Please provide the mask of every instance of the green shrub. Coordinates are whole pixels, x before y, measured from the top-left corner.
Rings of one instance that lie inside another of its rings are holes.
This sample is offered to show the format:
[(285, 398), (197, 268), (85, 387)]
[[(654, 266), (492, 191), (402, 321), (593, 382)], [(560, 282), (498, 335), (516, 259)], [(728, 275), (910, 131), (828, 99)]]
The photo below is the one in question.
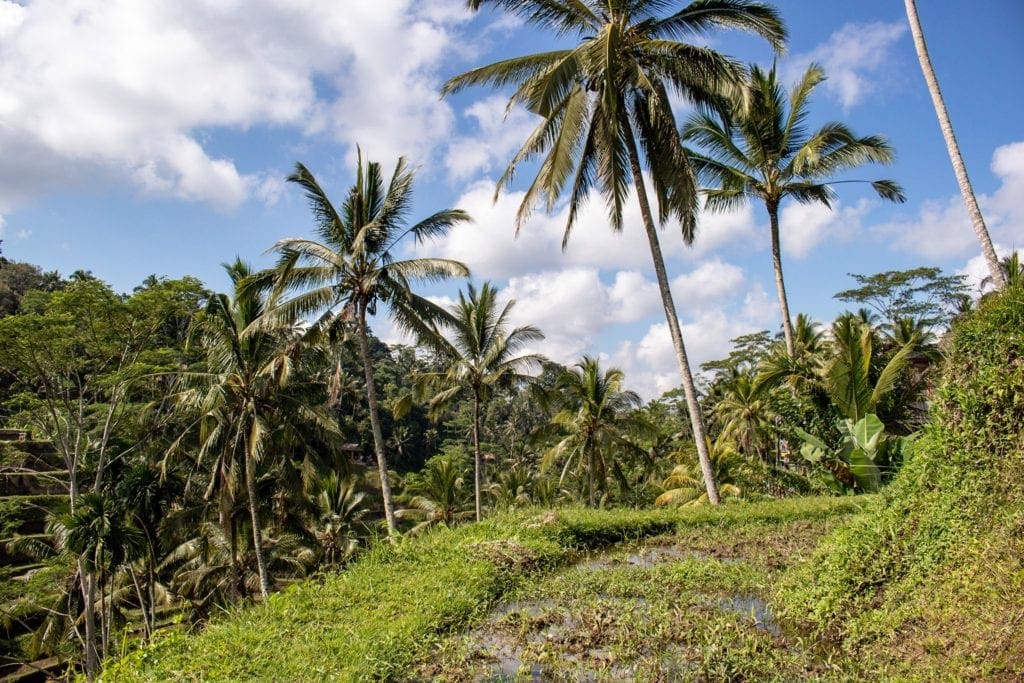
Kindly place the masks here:
[(1019, 288), (982, 301), (977, 310), (956, 324), (946, 344), (947, 357), (940, 385), (935, 392), (931, 420), (902, 471), (871, 508), (826, 539), (811, 559), (785, 577), (777, 602), (776, 611), (819, 635), (842, 641), (848, 647), (865, 647), (881, 655), (915, 662), (917, 676), (1018, 676), (1024, 674), (1024, 629), (1019, 627), (1024, 611), (1024, 564), (1024, 488), (1020, 472), (1024, 471), (1024, 293)]

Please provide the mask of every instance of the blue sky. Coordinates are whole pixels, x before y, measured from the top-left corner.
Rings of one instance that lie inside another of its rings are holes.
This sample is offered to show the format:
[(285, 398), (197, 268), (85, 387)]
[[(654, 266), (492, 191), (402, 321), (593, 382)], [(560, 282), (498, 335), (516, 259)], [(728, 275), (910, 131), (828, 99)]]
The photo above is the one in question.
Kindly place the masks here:
[[(126, 292), (148, 275), (197, 275), (214, 289), (228, 286), (218, 264), (239, 255), (259, 265), (270, 262), (263, 252), (281, 237), (309, 234), (311, 222), (301, 194), (282, 181), (297, 160), (307, 165), (339, 200), (352, 177), (356, 144), (389, 169), (402, 153), (418, 168), (416, 211), (420, 216), (453, 205), (469, 210), (477, 221), (421, 252), (464, 259), (478, 280), (492, 279), (517, 301), (517, 319), (539, 325), (549, 337), (539, 349), (565, 363), (594, 352), (625, 369), (630, 383), (648, 397), (675, 385), (676, 374), (642, 235), (634, 217), (621, 237), (610, 234), (598, 202), (585, 213), (565, 255), (557, 250), (564, 214), (535, 215), (515, 241), (511, 229), (521, 186), (491, 204), (494, 180), (532, 125), (529, 115), (515, 110), (505, 119), (501, 94), (472, 90), (442, 102), (436, 93), (445, 79), (482, 63), (546, 48), (552, 40), (495, 13), (467, 14), (461, 0), (267, 0), (147, 1), (42, 0), (0, 4), (0, 232), (4, 255), (68, 273), (84, 267)], [(840, 307), (831, 294), (850, 285), (847, 275), (933, 264), (978, 278), (983, 272), (911, 41), (902, 2), (777, 2), (792, 36), (779, 68), (790, 83), (811, 60), (823, 65), (830, 79), (814, 95), (811, 123), (842, 119), (860, 134), (886, 134), (898, 153), (895, 165), (864, 169), (856, 177), (896, 179), (907, 189), (908, 204), (888, 205), (857, 186), (841, 185), (841, 201), (831, 210), (787, 205), (783, 210), (784, 256), (792, 309), (828, 320)], [(919, 0), (919, 12), (962, 149), (996, 243), (1004, 252), (1024, 245), (1024, 100), (1019, 75), (1024, 62), (1024, 4), (1014, 0), (968, 3)], [(779, 325), (762, 207), (752, 206), (736, 215), (704, 217), (694, 248), (685, 248), (671, 225), (662, 236), (687, 342), (696, 363), (723, 355), (732, 336)], [(710, 36), (711, 45), (739, 59), (767, 64), (773, 58), (765, 44), (747, 36), (721, 33)], [(454, 295), (458, 283), (429, 292), (442, 299)], [(375, 327), (384, 338), (398, 338), (383, 319)]]

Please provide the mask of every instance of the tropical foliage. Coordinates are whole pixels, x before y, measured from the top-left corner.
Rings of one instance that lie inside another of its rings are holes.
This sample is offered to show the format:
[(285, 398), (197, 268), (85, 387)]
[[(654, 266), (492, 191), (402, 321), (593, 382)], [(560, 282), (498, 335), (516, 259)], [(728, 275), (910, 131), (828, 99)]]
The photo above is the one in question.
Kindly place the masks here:
[[(972, 438), (1021, 414), (1019, 395), (998, 385), (998, 371), (1019, 371), (1013, 338), (985, 357), (985, 389), (976, 386), (969, 346), (986, 348), (994, 329), (1019, 330), (1019, 296), (1024, 273), (1018, 253), (1007, 257), (973, 300), (964, 278), (930, 267), (852, 275), (854, 286), (834, 296), (851, 307), (831, 321), (791, 313), (782, 273), (779, 210), (787, 199), (831, 205), (848, 173), (867, 163), (890, 163), (894, 151), (881, 136), (858, 137), (841, 122), (810, 128), (809, 99), (825, 74), (813, 64), (788, 94), (773, 67), (743, 66), (704, 43), (712, 29), (737, 29), (782, 50), (787, 33), (775, 9), (750, 0), (697, 0), (687, 5), (656, 0), (468, 0), (472, 10), (490, 7), (557, 36), (556, 48), (473, 69), (445, 83), (445, 96), (476, 86), (510, 89), (509, 106), (526, 108), (536, 127), (509, 162), (496, 191), (510, 190), (520, 169), (531, 171), (517, 216), (517, 229), (538, 209), (566, 208), (565, 247), (588, 200), (603, 200), (610, 229), (622, 231), (629, 202), (639, 209), (681, 383), (646, 403), (603, 356), (550, 360), (536, 352), (545, 337), (492, 282), (467, 282), (447, 307), (430, 286), (470, 275), (466, 264), (429, 255), (433, 243), (471, 220), (460, 208), (442, 209), (412, 220), (414, 174), (403, 157), (390, 175), (358, 153), (351, 184), (338, 203), (302, 163), (287, 179), (309, 202), (313, 236), (288, 237), (273, 244), (274, 266), (258, 272), (238, 258), (225, 266), (230, 291), (210, 292), (197, 280), (148, 277), (130, 294), (119, 294), (85, 269), (68, 277), (0, 257), (0, 646), (12, 663), (53, 657), (97, 679), (102, 663), (167, 629), (191, 627), (244, 603), (262, 603), (256, 620), (293, 618), (288, 602), (271, 594), (315, 575), (286, 595), (358, 639), (340, 670), (389, 678), (402, 675), (418, 647), (473, 616), (517, 582), (522, 570), (553, 566), (583, 548), (666, 533), (684, 520), (693, 527), (848, 507), (814, 500), (757, 507), (757, 500), (800, 496), (903, 491), (940, 500), (945, 492), (927, 482), (945, 463), (917, 461), (919, 449), (962, 439), (979, 463), (993, 460)], [(726, 355), (691, 373), (658, 229), (674, 224), (686, 245), (696, 240), (701, 191), (706, 209), (725, 210), (752, 199), (766, 205), (783, 326), (738, 336)], [(932, 518), (927, 529), (873, 528), (869, 541), (916, 533), (923, 550), (870, 585), (880, 585), (921, 560), (948, 531)], [(952, 337), (970, 395), (948, 382), (939, 393), (949, 429), (933, 427), (936, 373)], [(209, 653), (197, 652), (211, 677), (264, 673), (248, 661), (210, 665)], [(386, 314), (409, 343), (385, 344), (371, 329)], [(384, 619), (405, 628), (394, 641), (373, 642), (371, 626)], [(869, 181), (881, 198), (902, 202), (903, 190), (889, 179)], [(321, 646), (288, 632), (281, 639), (304, 653)], [(674, 111), (682, 101), (696, 111), (680, 132)], [(1007, 428), (996, 447), (1008, 453), (1021, 431)], [(731, 499), (722, 511), (674, 510), (720, 503)], [(314, 675), (289, 658), (287, 673)], [(864, 559), (828, 557), (844, 569)], [(1006, 419), (989, 425), (980, 405)], [(596, 508), (638, 508), (599, 514)]]
[[(692, 154), (696, 171), (712, 185), (703, 191), (706, 207), (712, 211), (729, 211), (751, 198), (763, 202), (768, 214), (772, 257), (787, 352), (792, 359), (797, 353), (782, 269), (779, 212), (783, 199), (791, 198), (803, 203), (819, 202), (829, 207), (836, 197), (834, 185), (856, 181), (834, 178), (839, 174), (867, 163), (891, 163), (894, 151), (883, 138), (876, 136), (858, 137), (843, 123), (829, 122), (812, 132), (806, 130), (809, 99), (814, 89), (825, 80), (824, 71), (818, 65), (811, 64), (788, 97), (778, 82), (775, 65), (766, 72), (754, 64), (750, 70), (749, 96), (735, 104), (722, 120), (708, 114), (694, 115), (686, 124), (682, 137), (699, 145), (702, 151)], [(903, 203), (905, 196), (899, 185), (890, 180), (876, 180), (869, 183), (882, 198)]]

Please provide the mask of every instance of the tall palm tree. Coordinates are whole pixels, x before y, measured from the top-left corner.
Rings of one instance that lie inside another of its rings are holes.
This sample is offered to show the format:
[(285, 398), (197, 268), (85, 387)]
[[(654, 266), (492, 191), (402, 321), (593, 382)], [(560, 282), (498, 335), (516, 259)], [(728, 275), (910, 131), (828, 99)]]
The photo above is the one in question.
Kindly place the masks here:
[(522, 326), (508, 330), (508, 317), (515, 301), (510, 301), (499, 308), (496, 289), (486, 281), (479, 291), (471, 284), (467, 285), (468, 295), (460, 291), (458, 301), (450, 308), (450, 318), (446, 320), (448, 335), (436, 334), (430, 336), (431, 344), (444, 366), (441, 372), (420, 374), (420, 381), (438, 390), (429, 403), (430, 411), (435, 414), (461, 394), (470, 393), (473, 400), (474, 488), (476, 519), (480, 522), (482, 512), (483, 462), (481, 447), (481, 415), (495, 389), (502, 387), (508, 388), (530, 380), (527, 371), (540, 365), (543, 359), (539, 354), (518, 354), (526, 344), (543, 339), (543, 334), (534, 326)]
[(1006, 278), (999, 266), (999, 260), (994, 248), (971, 184), (935, 72), (931, 62), (918, 14), (915, 0), (905, 0), (905, 5), (912, 36), (921, 67), (929, 90), (947, 149), (962, 196), (974, 230), (981, 246), (994, 285), (998, 290), (1006, 285)]
[(692, 242), (696, 225), (696, 181), (679, 138), (670, 94), (706, 106), (740, 93), (745, 73), (740, 65), (711, 49), (682, 42), (683, 38), (703, 34), (714, 28), (734, 28), (764, 36), (776, 50), (782, 48), (786, 31), (775, 9), (750, 0), (698, 0), (666, 16), (659, 16), (669, 3), (659, 0), (575, 0), (567, 3), (548, 0), (467, 0), (471, 10), (487, 5), (503, 9), (560, 36), (576, 35), (576, 46), (501, 61), (457, 76), (444, 84), (443, 95), (476, 85), (515, 86), (509, 105), (522, 105), (543, 119), (512, 160), (498, 183), (496, 193), (511, 182), (518, 164), (540, 158), (540, 167), (518, 211), (517, 229), (541, 200), (549, 212), (571, 181), (568, 221), (562, 242), (564, 249), (580, 209), (594, 188), (605, 197), (612, 229), (621, 231), (623, 207), (631, 185), (635, 190), (686, 398), (695, 440), (710, 500), (719, 502), (704, 436), (705, 430), (643, 174), (645, 161), (658, 203), (658, 224), (679, 219), (685, 242)]
[(762, 200), (768, 213), (773, 264), (787, 352), (791, 359), (795, 353), (794, 336), (783, 276), (779, 228), (779, 208), (787, 196), (803, 203), (819, 202), (828, 207), (836, 196), (833, 186), (839, 183), (868, 182), (881, 197), (898, 202), (906, 201), (902, 189), (893, 181), (829, 180), (836, 174), (869, 163), (891, 163), (894, 153), (884, 138), (877, 136), (856, 137), (843, 123), (829, 122), (813, 132), (805, 130), (809, 99), (815, 87), (826, 79), (822, 68), (812, 64), (788, 97), (777, 81), (775, 66), (767, 72), (752, 65), (749, 97), (731, 112), (727, 123), (707, 114), (692, 115), (684, 128), (683, 137), (699, 144), (703, 152), (693, 154), (695, 169), (713, 186), (704, 190), (707, 208), (713, 211), (731, 210), (749, 199)]
[(578, 469), (586, 471), (589, 506), (595, 506), (595, 490), (598, 485), (603, 488), (608, 472), (614, 466), (613, 454), (625, 450), (642, 450), (627, 438), (629, 434), (644, 431), (646, 426), (634, 410), (642, 403), (637, 393), (622, 389), (624, 374), (619, 368), (611, 368), (602, 372), (598, 359), (585, 356), (582, 361), (560, 375), (556, 385), (556, 401), (561, 404), (561, 410), (552, 417), (552, 423), (564, 436), (545, 453), (542, 462), (542, 471), (559, 461), (564, 461), (560, 483), (574, 462)]
[(276, 441), (304, 429), (324, 433), (336, 432), (336, 427), (324, 412), (308, 404), (309, 397), (293, 385), (302, 356), (301, 334), (297, 326), (288, 322), (269, 322), (265, 316), (267, 301), (256, 287), (251, 286), (253, 274), (249, 266), (240, 260), (225, 267), (235, 286), (234, 297), (219, 293), (211, 297), (205, 314), (197, 323), (192, 334), (204, 356), (206, 369), (181, 374), (187, 388), (182, 395), (183, 407), (199, 411), (200, 445), (197, 461), (213, 460), (206, 498), (219, 491), (222, 501), (221, 520), (229, 540), (233, 540), (230, 506), (237, 470), (244, 473), (255, 555), (263, 598), (269, 594), (269, 578), (263, 550), (263, 531), (260, 519), (260, 498), (257, 493), (257, 469)]
[(367, 316), (375, 314), (382, 303), (402, 328), (421, 333), (430, 332), (424, 319), (441, 316), (441, 309), (412, 291), (412, 284), (469, 275), (467, 267), (456, 261), (433, 258), (397, 259), (397, 250), (408, 236), (419, 242), (445, 235), (454, 225), (471, 220), (463, 210), (444, 209), (412, 225), (408, 225), (414, 175), (401, 157), (387, 186), (379, 163), (363, 161), (359, 154), (355, 183), (350, 189), (339, 212), (310, 171), (300, 163), (288, 180), (302, 187), (311, 206), (319, 239), (289, 238), (278, 241), (273, 248), (281, 254), (277, 266), (266, 276), (273, 279), (275, 299), (291, 293), (291, 297), (278, 303), (275, 314), (290, 319), (317, 314), (325, 325), (339, 317), (355, 322), (363, 365), (367, 400), (389, 536), (397, 532), (370, 347)]

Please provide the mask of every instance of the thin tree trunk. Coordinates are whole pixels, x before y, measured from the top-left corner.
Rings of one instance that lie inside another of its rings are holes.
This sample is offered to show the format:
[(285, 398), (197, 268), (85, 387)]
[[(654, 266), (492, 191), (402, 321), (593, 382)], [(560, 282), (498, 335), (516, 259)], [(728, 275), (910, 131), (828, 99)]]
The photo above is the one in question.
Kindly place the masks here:
[(365, 317), (365, 308), (361, 308), (357, 314), (360, 349), (363, 363), (368, 407), (381, 486), (381, 491), (389, 537), (394, 537), (397, 532), (397, 527), (394, 514), (391, 488), (388, 475), (387, 463), (384, 448), (384, 441), (379, 416), (377, 395), (374, 380), (374, 372), (369, 347), (368, 334)]
[(474, 475), (475, 506), (476, 520), (478, 522), (482, 520), (482, 503), (481, 498), (483, 467), (483, 461), (480, 440), (480, 399), (479, 392), (474, 390), (474, 414), (473, 431), (475, 470)]
[(240, 597), (244, 591), (241, 586), (240, 575), (238, 568), (238, 549), (231, 503), (225, 477), (222, 481), (222, 489), (220, 494), (219, 507), (220, 524), (230, 547), (230, 554), (228, 572), (229, 598), (234, 600)]
[(99, 659), (96, 644), (96, 629), (94, 604), (95, 596), (95, 581), (93, 572), (84, 570), (83, 562), (79, 561), (79, 572), (83, 582), (85, 637), (85, 667), (88, 680), (95, 680), (99, 670)]
[(913, 39), (919, 60), (933, 103), (961, 193), (974, 230), (979, 241), (994, 285), (998, 289), (1005, 287), (1006, 281), (974, 192), (956, 139), (951, 121), (932, 65), (919, 19), (915, 0), (904, 0)]
[(247, 438), (245, 441), (246, 449), (245, 475), (252, 529), (254, 551), (256, 558), (262, 598), (266, 600), (269, 595), (270, 587), (263, 550), (261, 528), (259, 519), (255, 472), (256, 466), (253, 458), (249, 457), (249, 449), (250, 445)]
[(589, 506), (592, 508), (597, 507), (595, 506), (594, 483), (594, 456), (592, 448), (588, 448), (588, 494)]
[(136, 592), (143, 618), (143, 637), (144, 641), (150, 641), (151, 633), (149, 618), (149, 611), (146, 599), (134, 568), (129, 563), (128, 568), (129, 574)]
[(647, 195), (635, 140), (631, 131), (627, 128), (625, 135), (634, 183), (641, 211), (642, 219), (649, 243), (654, 267), (665, 313), (679, 368), (697, 452), (709, 500), (712, 505), (719, 504), (720, 498), (711, 463), (701, 411), (673, 300), (656, 229)]
[(792, 360), (795, 356), (795, 347), (794, 336), (783, 275), (779, 229), (778, 202), (768, 202), (767, 205), (770, 221), (771, 247), (775, 279), (781, 314), (784, 334), (788, 357)]

